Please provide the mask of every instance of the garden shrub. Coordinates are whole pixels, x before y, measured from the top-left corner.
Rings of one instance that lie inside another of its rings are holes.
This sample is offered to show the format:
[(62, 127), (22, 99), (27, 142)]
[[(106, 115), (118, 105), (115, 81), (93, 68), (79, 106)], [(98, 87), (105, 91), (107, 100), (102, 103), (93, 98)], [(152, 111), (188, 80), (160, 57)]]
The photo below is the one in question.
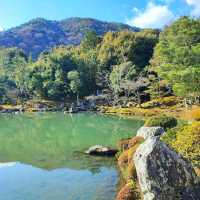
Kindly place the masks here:
[(123, 176), (125, 180), (128, 180), (132, 178), (136, 179), (136, 171), (135, 166), (133, 162), (133, 156), (139, 146), (144, 140), (142, 137), (137, 137), (137, 136), (128, 140), (124, 140), (123, 145), (125, 141), (125, 143), (128, 144), (128, 149), (123, 150), (123, 151), (119, 157), (118, 160), (118, 165), (120, 168)]
[(121, 150), (121, 153), (118, 158), (118, 165), (121, 171), (123, 177), (126, 183), (126, 184), (119, 192), (116, 199), (119, 200), (123, 200), (140, 199), (140, 194), (139, 190), (137, 186), (137, 175), (135, 165), (133, 161), (133, 157), (136, 151), (139, 146), (144, 140), (144, 138), (136, 136), (130, 139), (127, 139), (120, 141), (119, 146)]
[(159, 126), (165, 129), (166, 130), (171, 129), (169, 128), (173, 128), (177, 126), (177, 119), (173, 117), (171, 117), (164, 115), (159, 115), (155, 117), (152, 117), (146, 120), (145, 125), (146, 127), (150, 127)]
[(196, 168), (198, 167), (194, 168), (197, 175), (198, 176), (200, 177), (200, 167), (198, 168)]
[(200, 121), (200, 108), (197, 108), (191, 111), (191, 115), (192, 119), (199, 121)]
[(116, 200), (127, 200), (140, 199), (140, 195), (138, 191), (137, 192), (136, 184), (134, 182), (130, 182), (128, 183), (123, 187), (121, 189), (118, 194), (116, 198)]
[(135, 136), (135, 137), (127, 139), (125, 139), (121, 140), (118, 144), (118, 146), (122, 151), (127, 150), (136, 145), (137, 144), (142, 143), (144, 140), (144, 138), (140, 136)]
[(172, 146), (172, 142), (176, 140), (177, 132), (177, 128), (172, 128), (174, 129), (170, 129), (165, 133), (167, 134), (162, 135), (161, 138), (162, 141), (171, 146)]
[(142, 104), (142, 108), (149, 109), (149, 108), (162, 107), (169, 107), (177, 105), (180, 101), (180, 99), (174, 96), (168, 96), (170, 97), (165, 97), (154, 99), (148, 102)]
[(128, 163), (128, 151), (127, 150), (123, 152), (122, 152), (118, 159), (118, 164), (120, 168), (126, 167), (126, 166)]
[(175, 127), (167, 130), (166, 133), (167, 134), (162, 135), (161, 138), (162, 141), (171, 146), (172, 146), (173, 141), (175, 141), (177, 136), (177, 133), (181, 131), (183, 128), (183, 127), (188, 125), (188, 122), (183, 120), (179, 120), (178, 123), (179, 124)]
[(171, 146), (178, 152), (180, 153), (186, 158), (193, 162), (194, 165), (200, 166), (200, 122), (193, 122), (192, 124), (185, 126), (176, 133), (176, 139), (171, 142)]

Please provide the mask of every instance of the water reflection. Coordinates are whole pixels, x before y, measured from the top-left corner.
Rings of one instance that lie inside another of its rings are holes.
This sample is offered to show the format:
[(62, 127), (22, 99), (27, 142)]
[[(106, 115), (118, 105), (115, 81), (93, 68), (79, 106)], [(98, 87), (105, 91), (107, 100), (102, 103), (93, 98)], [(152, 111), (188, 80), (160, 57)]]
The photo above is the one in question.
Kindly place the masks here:
[(15, 116), (13, 115), (0, 115), (0, 199), (5, 200), (99, 200), (112, 200), (115, 198), (118, 179), (118, 172), (115, 164), (116, 160), (111, 158), (91, 157), (82, 152), (92, 145), (100, 144), (114, 147), (119, 139), (129, 137), (133, 135), (143, 122), (136, 120), (124, 119), (116, 117), (105, 116), (92, 114), (64, 115), (61, 113), (47, 113), (41, 114), (38, 113), (34, 114), (28, 114)]
[(9, 167), (13, 167), (18, 163), (16, 162), (8, 162), (6, 163), (0, 163), (0, 168)]
[[(39, 114), (15, 116), (1, 116), (0, 121), (0, 162), (9, 162), (18, 161), (35, 166), (40, 168), (51, 169), (61, 168), (64, 167), (80, 169), (90, 165), (94, 162), (93, 158), (89, 158), (81, 153), (82, 152), (92, 145), (101, 144), (111, 146), (115, 146), (118, 140), (123, 137), (128, 137), (136, 132), (136, 129), (141, 126), (142, 122), (137, 120), (123, 120), (119, 118), (90, 114), (80, 114), (73, 117), (59, 113), (50, 114), (46, 113), (47, 114)], [(106, 163), (111, 161), (103, 160), (98, 158), (96, 162), (103, 162), (103, 164), (108, 165)]]
[(109, 168), (103, 167), (99, 168), (99, 172), (92, 173), (91, 171), (87, 170), (75, 170), (66, 168), (60, 169), (51, 170), (51, 171), (44, 170), (30, 166), (18, 163), (13, 167), (7, 167), (0, 169), (0, 192), (2, 200), (68, 200), (106, 200), (110, 200), (114, 199), (116, 192), (117, 179), (118, 175), (116, 170), (113, 168)]

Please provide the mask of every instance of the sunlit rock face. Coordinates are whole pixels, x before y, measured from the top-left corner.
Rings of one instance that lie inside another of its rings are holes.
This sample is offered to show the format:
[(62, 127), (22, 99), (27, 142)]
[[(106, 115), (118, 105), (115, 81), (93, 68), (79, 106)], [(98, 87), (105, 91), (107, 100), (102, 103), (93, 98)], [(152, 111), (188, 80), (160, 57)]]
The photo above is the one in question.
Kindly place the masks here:
[(165, 132), (163, 128), (161, 127), (146, 127), (144, 126), (140, 128), (137, 132), (137, 136), (142, 137), (145, 139), (146, 139), (150, 137), (156, 136), (160, 136), (164, 134)]
[(200, 184), (199, 179), (195, 173), (193, 168), (191, 164), (180, 155), (173, 151), (158, 138), (160, 137), (149, 137), (144, 143), (140, 145), (136, 152), (134, 156), (134, 161), (136, 168), (140, 186), (144, 196), (144, 200), (181, 200), (199, 200), (200, 196)]

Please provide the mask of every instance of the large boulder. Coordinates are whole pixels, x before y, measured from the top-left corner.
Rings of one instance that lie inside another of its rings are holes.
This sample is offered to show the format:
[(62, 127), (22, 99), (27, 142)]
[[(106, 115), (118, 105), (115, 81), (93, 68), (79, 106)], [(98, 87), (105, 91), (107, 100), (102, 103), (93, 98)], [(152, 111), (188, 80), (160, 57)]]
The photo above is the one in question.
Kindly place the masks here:
[(163, 128), (161, 127), (143, 127), (145, 126), (141, 127), (137, 132), (137, 135), (135, 136), (142, 137), (145, 139), (149, 138), (150, 137), (156, 136), (160, 136), (164, 134), (165, 132)]
[(109, 147), (107, 147), (100, 145), (96, 145), (91, 147), (84, 153), (91, 155), (98, 156), (115, 156), (115, 155), (118, 151), (117, 149), (113, 149)]
[(142, 144), (139, 147), (134, 155), (134, 161), (141, 190), (144, 196), (144, 200), (200, 200), (200, 184), (199, 179), (196, 174), (191, 164), (180, 155), (173, 151), (157, 137), (150, 137)]

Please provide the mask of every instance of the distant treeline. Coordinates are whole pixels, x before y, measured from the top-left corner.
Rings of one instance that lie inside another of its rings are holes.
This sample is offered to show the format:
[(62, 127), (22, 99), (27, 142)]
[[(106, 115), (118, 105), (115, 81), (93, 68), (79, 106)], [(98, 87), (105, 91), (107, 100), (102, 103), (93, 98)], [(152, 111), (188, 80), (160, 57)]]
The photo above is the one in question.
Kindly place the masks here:
[(79, 46), (59, 46), (54, 48), (48, 52), (43, 52), (36, 61), (32, 60), (31, 56), (26, 56), (22, 50), (15, 48), (0, 48), (0, 97), (1, 103), (9, 102), (14, 95), (20, 100), (30, 99), (34, 97), (59, 101), (75, 98), (77, 95), (81, 97), (97, 93), (96, 91), (110, 90), (114, 98), (122, 96), (138, 95), (141, 77), (146, 83), (145, 92), (150, 94), (151, 98), (158, 96), (166, 95), (166, 88), (170, 88), (173, 93), (179, 96), (195, 99), (199, 97), (200, 89), (200, 21), (187, 17), (182, 17), (171, 25), (162, 31), (149, 29), (138, 32), (125, 31), (119, 32), (108, 32), (103, 37), (99, 36), (94, 32), (87, 32), (87, 33)]

